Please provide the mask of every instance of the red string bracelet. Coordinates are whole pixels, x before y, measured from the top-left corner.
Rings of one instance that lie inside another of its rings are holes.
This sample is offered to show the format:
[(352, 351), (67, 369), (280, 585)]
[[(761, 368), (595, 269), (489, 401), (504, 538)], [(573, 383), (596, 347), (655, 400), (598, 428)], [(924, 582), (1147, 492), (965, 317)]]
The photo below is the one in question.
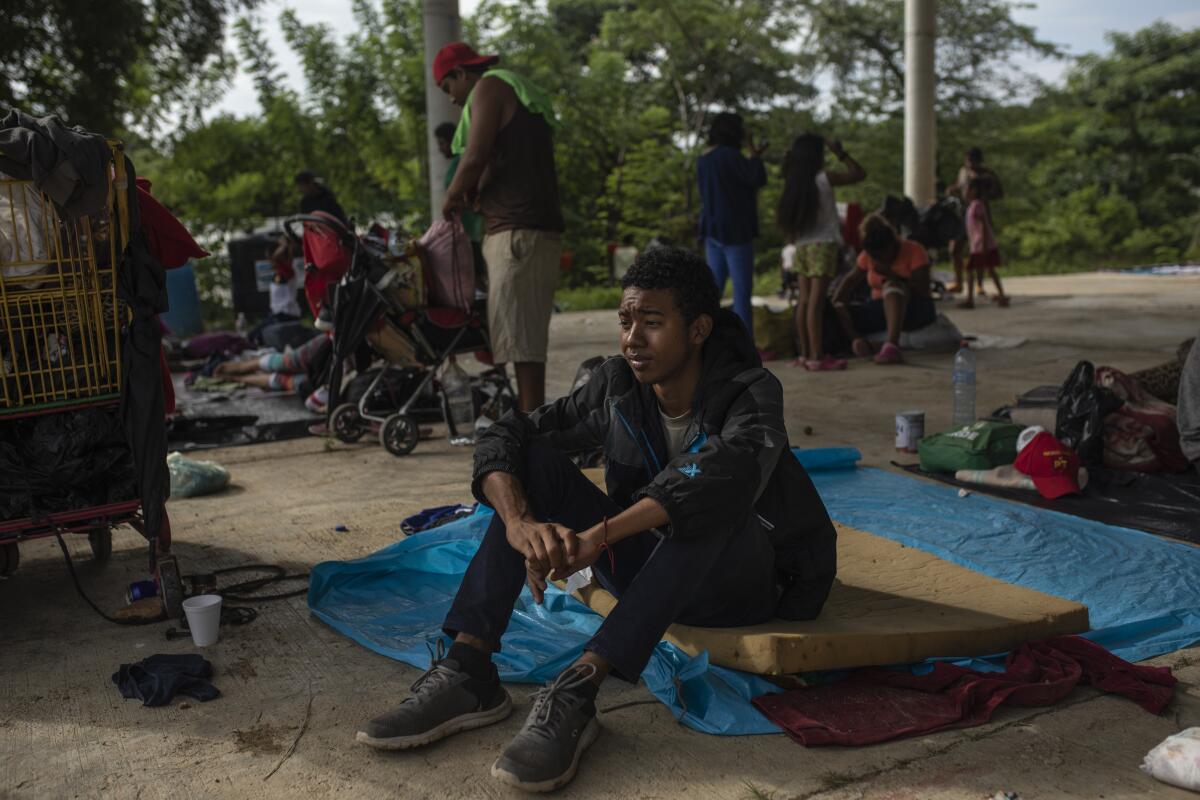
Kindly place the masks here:
[(611, 573), (615, 575), (615, 557), (612, 549), (608, 543), (608, 516), (603, 517), (603, 540), (599, 547), (599, 551), (603, 552), (607, 551), (609, 560)]

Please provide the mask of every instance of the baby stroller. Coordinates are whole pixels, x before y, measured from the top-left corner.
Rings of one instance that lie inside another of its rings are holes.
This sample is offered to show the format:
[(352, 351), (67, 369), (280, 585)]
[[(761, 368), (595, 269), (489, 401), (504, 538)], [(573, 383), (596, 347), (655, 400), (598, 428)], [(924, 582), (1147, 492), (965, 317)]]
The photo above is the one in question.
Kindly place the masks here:
[[(387, 232), (377, 227), (361, 239), (337, 220), (325, 215), (299, 215), (288, 218), (283, 225), (290, 237), (335, 235), (342, 251), (325, 255), (330, 259), (348, 259), (349, 266), (341, 280), (330, 286), (326, 299), (333, 325), (333, 348), (328, 373), (328, 428), (335, 437), (346, 443), (357, 441), (369, 432), (377, 433), (382, 446), (396, 457), (408, 454), (416, 447), (420, 434), (418, 420), (445, 419), (453, 436), (470, 436), (472, 431), (454, 431), (446, 397), (436, 373), (453, 354), (472, 353), (485, 364), (492, 364), (484, 303), (472, 303), (470, 309), (425, 307), (429, 277), (418, 247), (408, 240), (401, 250), (394, 244), (402, 238), (394, 235), (390, 246)], [(490, 369), (471, 382), (475, 408), (494, 420), (514, 405), (514, 392), (503, 369)], [(353, 361), (361, 373), (376, 356), (385, 362), (355, 401), (346, 399), (343, 384), (347, 361)]]

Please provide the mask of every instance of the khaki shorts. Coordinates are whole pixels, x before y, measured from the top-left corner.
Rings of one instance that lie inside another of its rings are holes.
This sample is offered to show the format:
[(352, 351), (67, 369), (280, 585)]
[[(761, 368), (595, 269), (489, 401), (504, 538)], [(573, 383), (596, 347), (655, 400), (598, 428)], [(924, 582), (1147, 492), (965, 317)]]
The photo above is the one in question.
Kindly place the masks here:
[(795, 259), (796, 269), (799, 275), (811, 278), (833, 278), (837, 273), (838, 260), (840, 255), (840, 246), (835, 242), (817, 242), (799, 245), (796, 249)]
[(544, 363), (547, 359), (549, 325), (558, 278), (562, 248), (561, 233), (528, 229), (518, 229), (486, 234), (483, 243), (483, 254), (487, 265), (488, 281), (487, 317), (494, 361), (499, 364), (533, 362)]

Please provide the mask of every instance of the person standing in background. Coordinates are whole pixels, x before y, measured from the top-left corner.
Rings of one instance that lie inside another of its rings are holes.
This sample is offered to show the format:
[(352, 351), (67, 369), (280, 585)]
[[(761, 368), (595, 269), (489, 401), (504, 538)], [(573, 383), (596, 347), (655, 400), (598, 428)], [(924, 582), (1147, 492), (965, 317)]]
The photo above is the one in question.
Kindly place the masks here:
[(299, 208), (301, 214), (311, 214), (318, 211), (323, 211), (335, 217), (349, 228), (350, 224), (348, 218), (331, 190), (317, 179), (314, 173), (310, 170), (303, 170), (296, 174), (294, 181), (295, 186), (301, 197)]
[[(971, 147), (966, 152), (955, 182), (945, 190), (946, 195), (957, 197), (961, 201), (964, 224), (966, 220), (966, 211), (970, 202), (967, 198), (968, 187), (971, 180), (977, 177), (989, 178), (990, 182), (988, 190), (989, 196), (981, 198), (985, 204), (990, 218), (990, 202), (1004, 198), (1003, 187), (996, 173), (989, 167), (985, 165), (983, 151), (978, 147)], [(955, 293), (961, 291), (965, 263), (969, 258), (970, 246), (964, 227), (963, 237), (950, 243), (950, 250), (955, 272), (955, 284), (948, 288), (948, 292)], [(982, 294), (983, 282), (981, 274), (978, 279), (980, 289)]]
[[(482, 252), (483, 228), (483, 219), (472, 210), (465, 208), (460, 213), (461, 222), (471, 242), (476, 280), (476, 286), (486, 289), (486, 264)], [(449, 189), (452, 183), (462, 154), (455, 154), (452, 149), (452, 144), (456, 131), (456, 124), (445, 122), (435, 128), (435, 137), (439, 151), (449, 161), (444, 177), (444, 188)]]
[[(797, 300), (794, 321), (800, 352), (794, 364), (812, 371), (824, 371), (846, 369), (846, 360), (833, 358), (825, 353), (823, 343), (824, 310), (830, 282), (837, 273), (843, 241), (833, 187), (856, 183), (866, 178), (866, 172), (842, 147), (838, 140), (825, 141), (820, 135), (805, 133), (795, 139), (785, 159), (783, 168), (784, 186), (777, 208), (777, 223), (785, 238), (796, 246)], [(846, 167), (845, 171), (827, 172), (824, 168), (826, 146)]]
[(967, 267), (968, 289), (967, 298), (959, 303), (958, 307), (964, 309), (974, 308), (974, 281), (977, 276), (982, 294), (983, 277), (985, 273), (991, 276), (996, 289), (995, 302), (1002, 307), (1009, 306), (1009, 298), (1005, 295), (997, 270), (1001, 261), (990, 218), (985, 202), (982, 198), (990, 193), (990, 178), (978, 177), (969, 181), (966, 196), (968, 202), (966, 222), (970, 251)]
[(635, 244), (634, 234), (626, 234), (622, 239), (621, 244), (613, 250), (612, 257), (614, 278), (618, 284), (639, 255), (639, 251)]
[[(708, 137), (709, 147), (697, 161), (697, 175), (701, 199), (700, 234), (705, 244), (706, 259), (722, 295), (728, 279), (732, 279), (734, 298), (733, 308), (749, 332), (753, 330), (751, 303), (753, 283), (753, 240), (758, 234), (757, 192), (767, 183), (767, 177), (761, 157), (766, 148), (765, 143), (756, 145), (746, 131), (741, 116), (724, 111), (714, 118)], [(749, 158), (742, 154), (743, 143), (750, 153)]]
[(554, 157), (553, 130), (559, 125), (548, 93), (528, 79), (508, 70), (494, 68), (500, 57), (480, 55), (462, 41), (445, 45), (435, 56), (432, 75), (439, 86), (463, 112), (451, 146), (461, 157), (444, 202), (443, 214), (448, 218), (474, 206), (484, 220), (483, 256), (488, 269), (488, 325), (496, 364), (514, 363), (521, 411), (532, 411), (543, 405), (550, 320), (559, 273), (564, 223), (560, 205)]

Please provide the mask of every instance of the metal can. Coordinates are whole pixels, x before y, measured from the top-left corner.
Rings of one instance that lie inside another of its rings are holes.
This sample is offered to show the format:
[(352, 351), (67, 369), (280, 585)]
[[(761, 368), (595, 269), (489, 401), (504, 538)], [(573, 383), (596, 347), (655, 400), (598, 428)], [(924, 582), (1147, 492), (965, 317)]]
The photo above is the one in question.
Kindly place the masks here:
[(156, 581), (152, 580), (143, 580), (131, 583), (128, 588), (126, 595), (127, 604), (131, 604), (136, 601), (150, 597), (158, 596), (158, 587)]
[(896, 413), (895, 422), (896, 433), (895, 444), (896, 450), (905, 452), (916, 453), (919, 440), (924, 437), (925, 421), (925, 415), (923, 411), (915, 410)]

